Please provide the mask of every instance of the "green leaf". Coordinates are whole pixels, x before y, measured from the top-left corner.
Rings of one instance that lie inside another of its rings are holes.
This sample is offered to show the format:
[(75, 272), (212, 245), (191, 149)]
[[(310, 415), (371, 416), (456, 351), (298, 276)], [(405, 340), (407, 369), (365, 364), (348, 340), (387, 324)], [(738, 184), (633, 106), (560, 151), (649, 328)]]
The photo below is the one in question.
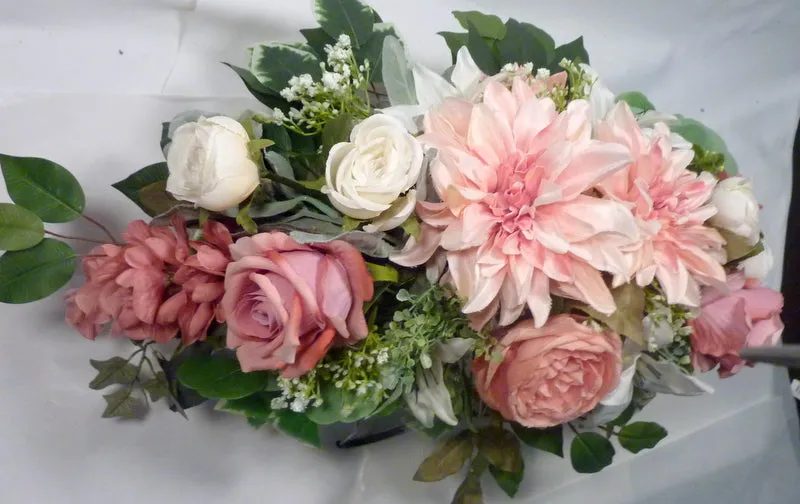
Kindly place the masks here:
[(418, 240), (420, 237), (421, 230), (419, 221), (416, 216), (412, 214), (402, 223), (401, 227), (407, 234)]
[(342, 230), (345, 232), (349, 232), (358, 229), (360, 225), (365, 221), (357, 219), (351, 217), (345, 214), (342, 219), (343, 223)]
[(235, 219), (237, 224), (242, 227), (244, 231), (251, 235), (258, 234), (258, 227), (249, 212), (250, 210), (250, 206), (249, 204), (242, 207), (238, 212)]
[(551, 70), (559, 71), (563, 70), (557, 65), (565, 58), (577, 62), (588, 64), (590, 63), (588, 54), (584, 47), (582, 35), (576, 39), (566, 44), (560, 46), (555, 49), (554, 56), (551, 67)]
[(348, 141), (355, 122), (351, 115), (344, 113), (337, 116), (326, 123), (321, 134), (321, 141), (323, 149), (322, 155), (327, 158), (328, 153), (335, 144)]
[(131, 390), (127, 388), (123, 388), (115, 392), (103, 396), (107, 404), (106, 408), (102, 415), (103, 418), (112, 418), (116, 417), (126, 419), (140, 419), (144, 417), (147, 411), (145, 404), (139, 399), (131, 395)]
[(181, 384), (178, 380), (177, 376), (178, 370), (183, 363), (191, 357), (198, 354), (210, 354), (211, 350), (211, 346), (205, 342), (199, 342), (182, 349), (171, 356), (169, 360), (159, 354), (157, 357), (158, 362), (164, 372), (167, 381), (169, 385), (170, 394), (167, 399), (170, 404), (170, 410), (178, 413), (188, 419), (184, 410), (194, 407), (207, 401), (207, 399), (199, 394), (195, 391)]
[(714, 131), (696, 120), (688, 118), (679, 115), (679, 122), (671, 126), (670, 130), (678, 134), (691, 143), (698, 146), (707, 151), (724, 154), (725, 158), (725, 171), (734, 176), (738, 173), (738, 166), (728, 149), (723, 139)]
[(467, 475), (461, 484), (457, 489), (450, 504), (484, 504), (481, 483), (481, 477), (486, 465), (486, 461), (478, 456), (473, 461)]
[(371, 8), (358, 0), (315, 0), (315, 16), (322, 29), (332, 37), (336, 38), (341, 34), (349, 35), (354, 48), (360, 47), (367, 42), (373, 32), (374, 14)]
[(303, 414), (284, 409), (277, 412), (277, 417), (276, 426), (283, 432), (303, 442), (318, 448), (321, 447), (321, 442), (319, 430), (319, 426)]
[(383, 51), (384, 42), (387, 36), (397, 36), (393, 25), (386, 23), (375, 24), (373, 33), (366, 44), (359, 49), (356, 56), (359, 63), (365, 61), (369, 61), (370, 75), (370, 82), (383, 83), (382, 71)]
[(268, 419), (264, 418), (260, 418), (248, 417), (247, 420), (248, 424), (255, 429), (257, 429), (268, 423)]
[(458, 472), (471, 457), (474, 449), (472, 440), (468, 431), (465, 431), (454, 437), (440, 442), (434, 450), (420, 465), (413, 479), (416, 481), (426, 482), (439, 481)]
[(282, 124), (268, 123), (262, 125), (262, 137), (267, 138), (273, 141), (275, 149), (283, 151), (290, 151), (292, 148), (291, 140), (286, 128)]
[(158, 182), (167, 180), (169, 173), (166, 161), (149, 165), (135, 172), (126, 178), (111, 185), (116, 189), (121, 192), (130, 200), (151, 216), (158, 215), (149, 212), (142, 202), (139, 193), (145, 187)]
[(377, 258), (387, 258), (393, 254), (398, 250), (385, 240), (386, 236), (384, 233), (369, 233), (362, 231), (354, 231), (342, 233), (338, 235), (330, 236), (321, 234), (304, 232), (297, 232), (293, 231), (289, 235), (299, 243), (322, 242), (328, 242), (336, 240), (340, 240), (345, 241), (360, 250), (363, 254)]
[(269, 373), (261, 371), (245, 373), (241, 371), (238, 361), (234, 356), (223, 353), (214, 353), (209, 355), (198, 354), (190, 357), (178, 368), (178, 379), (184, 385), (195, 390), (204, 397), (226, 399), (238, 399), (265, 389), (269, 381)]
[(392, 106), (403, 105), (412, 105), (417, 103), (414, 79), (410, 64), (407, 59), (404, 46), (397, 37), (389, 35), (384, 38), (382, 53), (382, 71), (383, 83), (386, 89), (389, 100)]
[(308, 44), (312, 49), (321, 61), (327, 60), (327, 56), (323, 48), (327, 45), (334, 45), (337, 41), (325, 32), (322, 28), (318, 27), (317, 28), (305, 29), (299, 30)]
[(82, 215), (85, 204), (84, 192), (76, 178), (67, 170), (54, 162), (42, 158), (18, 157), (0, 154), (0, 164), (9, 195), (14, 202), (38, 215), (44, 222), (59, 223), (75, 220)]
[(633, 282), (618, 287), (611, 290), (617, 307), (616, 311), (609, 316), (599, 312), (588, 306), (584, 308), (590, 315), (607, 325), (610, 329), (639, 343), (644, 344), (644, 330), (642, 320), (644, 316), (645, 304), (645, 295), (644, 290)]
[(563, 458), (563, 430), (562, 426), (557, 426), (544, 429), (540, 429), (528, 428), (515, 423), (511, 423), (512, 428), (520, 440), (527, 445)]
[(489, 471), (498, 485), (509, 497), (513, 498), (518, 492), (519, 488), (524, 476), (524, 461), (522, 461), (519, 472), (512, 472), (504, 471), (492, 465), (489, 466)]
[(21, 206), (8, 203), (0, 203), (0, 249), (12, 251), (23, 250), (32, 247), (40, 242), (44, 236), (44, 225), (41, 219), (37, 215)]
[(34, 247), (20, 251), (6, 252), (0, 259), (0, 302), (4, 303), (17, 304), (27, 303), (48, 297), (67, 283), (71, 279), (76, 267), (76, 256), (70, 246), (60, 241), (46, 237)]
[(532, 24), (521, 21), (520, 25), (532, 36), (537, 40), (539, 45), (544, 48), (546, 59), (541, 65), (546, 66), (553, 62), (555, 55), (555, 43), (552, 37), (545, 31)]
[(306, 412), (306, 416), (313, 422), (320, 425), (327, 425), (339, 422), (346, 423), (351, 423), (369, 416), (380, 406), (380, 397), (376, 396), (372, 397), (356, 396), (355, 391), (346, 391), (340, 388), (336, 388), (332, 381), (325, 381), (320, 387), (320, 392), (323, 402), (320, 406), (309, 407)]
[(399, 273), (394, 267), (387, 265), (381, 265), (370, 262), (366, 262), (367, 269), (375, 282), (382, 282), (397, 283), (399, 280)]
[(638, 453), (643, 450), (655, 447), (660, 441), (666, 437), (668, 433), (666, 429), (657, 423), (651, 422), (635, 422), (622, 427), (618, 435), (618, 440), (621, 446), (633, 453)]
[(477, 447), (480, 454), (487, 459), (490, 464), (504, 471), (515, 473), (521, 471), (522, 460), (520, 449), (519, 439), (511, 432), (499, 427), (491, 426), (483, 429), (478, 432), (477, 441)]
[(154, 216), (167, 212), (180, 203), (166, 189), (166, 180), (161, 180), (145, 186), (139, 190), (138, 196), (142, 207), (149, 215)]
[(487, 75), (493, 75), (499, 72), (501, 66), (494, 54), (491, 45), (480, 34), (474, 25), (470, 23), (467, 40), (467, 47), (472, 57), (479, 68)]
[(629, 405), (624, 409), (620, 415), (613, 420), (605, 424), (608, 428), (609, 427), (623, 426), (628, 423), (636, 412), (636, 405), (632, 400)]
[(532, 62), (536, 68), (546, 66), (549, 58), (548, 50), (530, 30), (521, 23), (513, 19), (509, 19), (506, 24), (507, 30), (506, 37), (496, 43), (501, 59), (501, 63), (517, 63), (521, 64)]
[(316, 180), (310, 181), (297, 181), (306, 188), (319, 191), (325, 186), (326, 180), (324, 176), (322, 176)]
[(159, 371), (154, 377), (142, 383), (142, 386), (149, 395), (151, 402), (157, 402), (162, 398), (170, 396), (169, 384), (165, 374), (163, 371)]
[(643, 93), (636, 91), (632, 91), (619, 94), (616, 98), (616, 102), (624, 101), (633, 109), (637, 109), (642, 112), (654, 110), (654, 106)]
[(272, 395), (260, 392), (239, 399), (223, 400), (216, 405), (215, 409), (232, 413), (244, 415), (249, 418), (267, 419), (272, 411), (271, 406)]
[(470, 24), (474, 25), (480, 35), (484, 37), (500, 40), (504, 39), (507, 34), (507, 27), (498, 16), (485, 14), (478, 11), (453, 11), (453, 14), (463, 28), (469, 30)]
[(462, 47), (468, 44), (468, 33), (462, 33), (442, 31), (436, 33), (444, 38), (447, 45), (451, 52), (452, 63), (456, 64), (458, 50)]
[(104, 361), (90, 360), (91, 366), (95, 368), (98, 372), (97, 376), (90, 382), (89, 387), (93, 390), (100, 390), (114, 384), (121, 384), (128, 385), (136, 379), (138, 374), (136, 367), (131, 364), (128, 360), (121, 357), (114, 357)]
[(571, 447), (571, 460), (573, 468), (580, 473), (595, 473), (610, 465), (613, 459), (615, 452), (614, 448), (610, 441), (600, 434), (592, 432), (585, 432), (577, 435), (573, 441)]
[(300, 46), (272, 42), (258, 45), (252, 49), (250, 70), (257, 80), (273, 92), (278, 93), (288, 86), (288, 82), (291, 77), (296, 75), (309, 74), (315, 79), (319, 79), (321, 75), (319, 60), (310, 48), (304, 48)]
[(253, 139), (248, 142), (248, 148), (251, 153), (255, 156), (259, 154), (261, 150), (274, 145), (273, 141), (269, 139), (261, 138), (263, 139)]
[(246, 89), (260, 102), (270, 108), (278, 108), (285, 111), (288, 107), (288, 103), (274, 91), (268, 88), (261, 83), (250, 70), (233, 65), (229, 63), (222, 62), (227, 66), (236, 72), (245, 85)]

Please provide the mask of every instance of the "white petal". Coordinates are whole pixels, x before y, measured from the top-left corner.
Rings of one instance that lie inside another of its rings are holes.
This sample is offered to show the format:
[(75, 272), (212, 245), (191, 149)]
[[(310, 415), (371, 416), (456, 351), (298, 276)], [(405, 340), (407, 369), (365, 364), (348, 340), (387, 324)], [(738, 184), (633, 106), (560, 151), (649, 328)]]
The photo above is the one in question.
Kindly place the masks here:
[(643, 353), (637, 365), (637, 370), (643, 380), (643, 385), (646, 390), (657, 393), (662, 393), (685, 396), (692, 396), (713, 393), (713, 387), (682, 371), (676, 364), (666, 361), (657, 361)]
[(458, 94), (457, 89), (443, 77), (425, 67), (420, 65), (416, 65), (412, 72), (414, 76), (416, 92), (418, 101), (421, 107), (426, 111), (441, 104), (444, 99)]
[(391, 116), (401, 121), (406, 130), (415, 135), (421, 131), (415, 119), (421, 116), (426, 112), (426, 109), (419, 105), (399, 105), (378, 110), (378, 112)]
[(413, 211), (416, 204), (416, 190), (410, 190), (407, 194), (397, 199), (387, 210), (383, 212), (369, 224), (365, 225), (363, 229), (368, 233), (372, 233), (380, 231), (387, 231), (395, 228), (403, 224)]
[(466, 46), (462, 46), (457, 53), (456, 62), (455, 66), (451, 75), (451, 80), (461, 94), (466, 98), (472, 98), (476, 91), (480, 79), (483, 74), (480, 70), (471, 56)]

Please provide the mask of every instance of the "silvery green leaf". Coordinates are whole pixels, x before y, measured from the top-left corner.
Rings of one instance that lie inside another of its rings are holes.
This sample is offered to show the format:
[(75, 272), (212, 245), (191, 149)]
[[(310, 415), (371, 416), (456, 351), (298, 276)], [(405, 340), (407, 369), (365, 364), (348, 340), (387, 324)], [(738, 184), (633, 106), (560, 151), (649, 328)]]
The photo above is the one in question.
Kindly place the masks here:
[(385, 233), (368, 233), (361, 231), (353, 231), (339, 234), (334, 236), (304, 232), (294, 231), (289, 235), (299, 243), (320, 242), (327, 242), (337, 240), (344, 241), (352, 245), (368, 256), (379, 258), (387, 258), (391, 255), (396, 253), (397, 249), (386, 240), (387, 236)]
[(436, 355), (443, 363), (455, 363), (465, 355), (468, 351), (472, 349), (475, 343), (475, 340), (466, 338), (453, 338), (443, 342), (437, 342), (435, 346)]
[(446, 423), (453, 426), (458, 425), (458, 420), (453, 409), (452, 401), (444, 380), (442, 362), (438, 359), (433, 361), (430, 369), (417, 368), (416, 387), (405, 395), (406, 402), (412, 413), (425, 427), (429, 428), (433, 426), (434, 416)]
[(693, 376), (687, 374), (673, 362), (663, 361), (658, 361), (646, 354), (642, 354), (637, 365), (637, 373), (641, 388), (654, 393), (661, 393), (684, 396), (695, 396), (714, 392), (714, 388)]
[[(274, 151), (267, 151), (264, 156), (265, 160), (267, 161), (274, 172), (281, 176), (296, 181), (294, 171), (290, 163), (285, 157)], [(288, 197), (292, 197), (296, 195), (296, 191), (293, 189), (282, 184), (279, 189)]]
[(382, 54), (382, 77), (391, 105), (413, 105), (417, 103), (414, 80), (404, 46), (397, 37), (389, 35), (384, 40)]

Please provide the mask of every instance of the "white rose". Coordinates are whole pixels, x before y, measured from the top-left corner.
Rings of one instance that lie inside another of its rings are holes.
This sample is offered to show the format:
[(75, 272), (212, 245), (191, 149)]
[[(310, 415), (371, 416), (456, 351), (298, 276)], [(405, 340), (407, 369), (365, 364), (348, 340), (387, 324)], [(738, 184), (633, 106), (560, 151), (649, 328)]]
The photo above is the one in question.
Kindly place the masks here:
[(350, 142), (338, 143), (331, 148), (326, 165), (326, 186), (322, 189), (330, 198), (334, 206), (343, 213), (353, 218), (373, 221), (363, 228), (369, 232), (389, 230), (401, 225), (412, 212), (416, 203), (415, 191), (411, 190), (419, 177), (423, 161), (423, 150), (421, 145), (406, 129), (401, 121), (388, 115), (378, 114), (369, 117), (354, 127), (350, 136)]
[(222, 115), (209, 118), (200, 117), (198, 121), (184, 124), (175, 130), (167, 155), (167, 161), (169, 172), (166, 188), (175, 198), (194, 203), (198, 206), (213, 211), (221, 211), (234, 207), (249, 196), (259, 184), (259, 168), (249, 154), (248, 143), (250, 139), (244, 127), (234, 119)]
[(774, 260), (771, 249), (764, 241), (764, 250), (758, 254), (743, 261), (739, 264), (739, 269), (743, 270), (745, 277), (751, 279), (764, 280), (771, 270), (773, 266)]
[(742, 177), (731, 177), (719, 182), (714, 190), (711, 199), (712, 204), (716, 207), (717, 213), (708, 221), (714, 226), (729, 231), (736, 235), (746, 238), (749, 245), (755, 245), (760, 238), (759, 215), (759, 205), (753, 193), (751, 183)]

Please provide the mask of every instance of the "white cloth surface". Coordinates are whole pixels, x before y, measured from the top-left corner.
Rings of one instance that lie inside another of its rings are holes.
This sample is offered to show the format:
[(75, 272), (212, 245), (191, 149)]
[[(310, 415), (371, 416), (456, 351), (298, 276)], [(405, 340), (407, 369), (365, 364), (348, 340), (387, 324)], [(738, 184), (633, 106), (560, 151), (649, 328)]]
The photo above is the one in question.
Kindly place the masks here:
[[(0, 305), (3, 347), (0, 357), (3, 409), (0, 418), (0, 503), (66, 503), (250, 503), (353, 504), (447, 503), (460, 480), (455, 477), (438, 484), (413, 483), (410, 478), (432, 443), (411, 434), (362, 449), (335, 453), (312, 450), (284, 437), (250, 429), (241, 419), (201, 408), (190, 410), (188, 422), (158, 405), (144, 424), (101, 420), (102, 395), (86, 387), (94, 372), (87, 359), (104, 359), (128, 350), (119, 340), (86, 341), (63, 324), (63, 309), (59, 296), (26, 306)], [(234, 74), (218, 63), (222, 60), (243, 64), (246, 46), (259, 41), (298, 39), (297, 29), (315, 26), (308, 2), (249, 0), (135, 0), (0, 1), (0, 152), (51, 158), (72, 170), (86, 188), (88, 213), (118, 231), (142, 213), (109, 185), (144, 165), (162, 160), (159, 148), (160, 122), (190, 108), (232, 113), (257, 106)], [(536, 23), (563, 43), (583, 34), (594, 65), (614, 91), (641, 90), (661, 109), (698, 118), (722, 134), (764, 206), (763, 228), (780, 266), (791, 186), (790, 151), (800, 103), (800, 10), (793, 0), (678, 0), (671, 2), (608, 1), (478, 0), (375, 0), (371, 4), (404, 35), (416, 60), (441, 70), (449, 63), (449, 52), (436, 31), (459, 29), (449, 11), (477, 9)], [(708, 376), (717, 393), (703, 398), (658, 397), (639, 417), (659, 421), (671, 432), (657, 449), (633, 456), (619, 449), (613, 466), (596, 475), (576, 475), (566, 460), (526, 450), (528, 475), (515, 502), (561, 504), (586, 501), (598, 504), (670, 503), (795, 504), (800, 496), (800, 442), (785, 371), (759, 366), (724, 382)], [(48, 227), (56, 231), (102, 237), (83, 222)], [(484, 482), (488, 502), (509, 502), (487, 478)], [(779, 266), (767, 282), (779, 286)]]

